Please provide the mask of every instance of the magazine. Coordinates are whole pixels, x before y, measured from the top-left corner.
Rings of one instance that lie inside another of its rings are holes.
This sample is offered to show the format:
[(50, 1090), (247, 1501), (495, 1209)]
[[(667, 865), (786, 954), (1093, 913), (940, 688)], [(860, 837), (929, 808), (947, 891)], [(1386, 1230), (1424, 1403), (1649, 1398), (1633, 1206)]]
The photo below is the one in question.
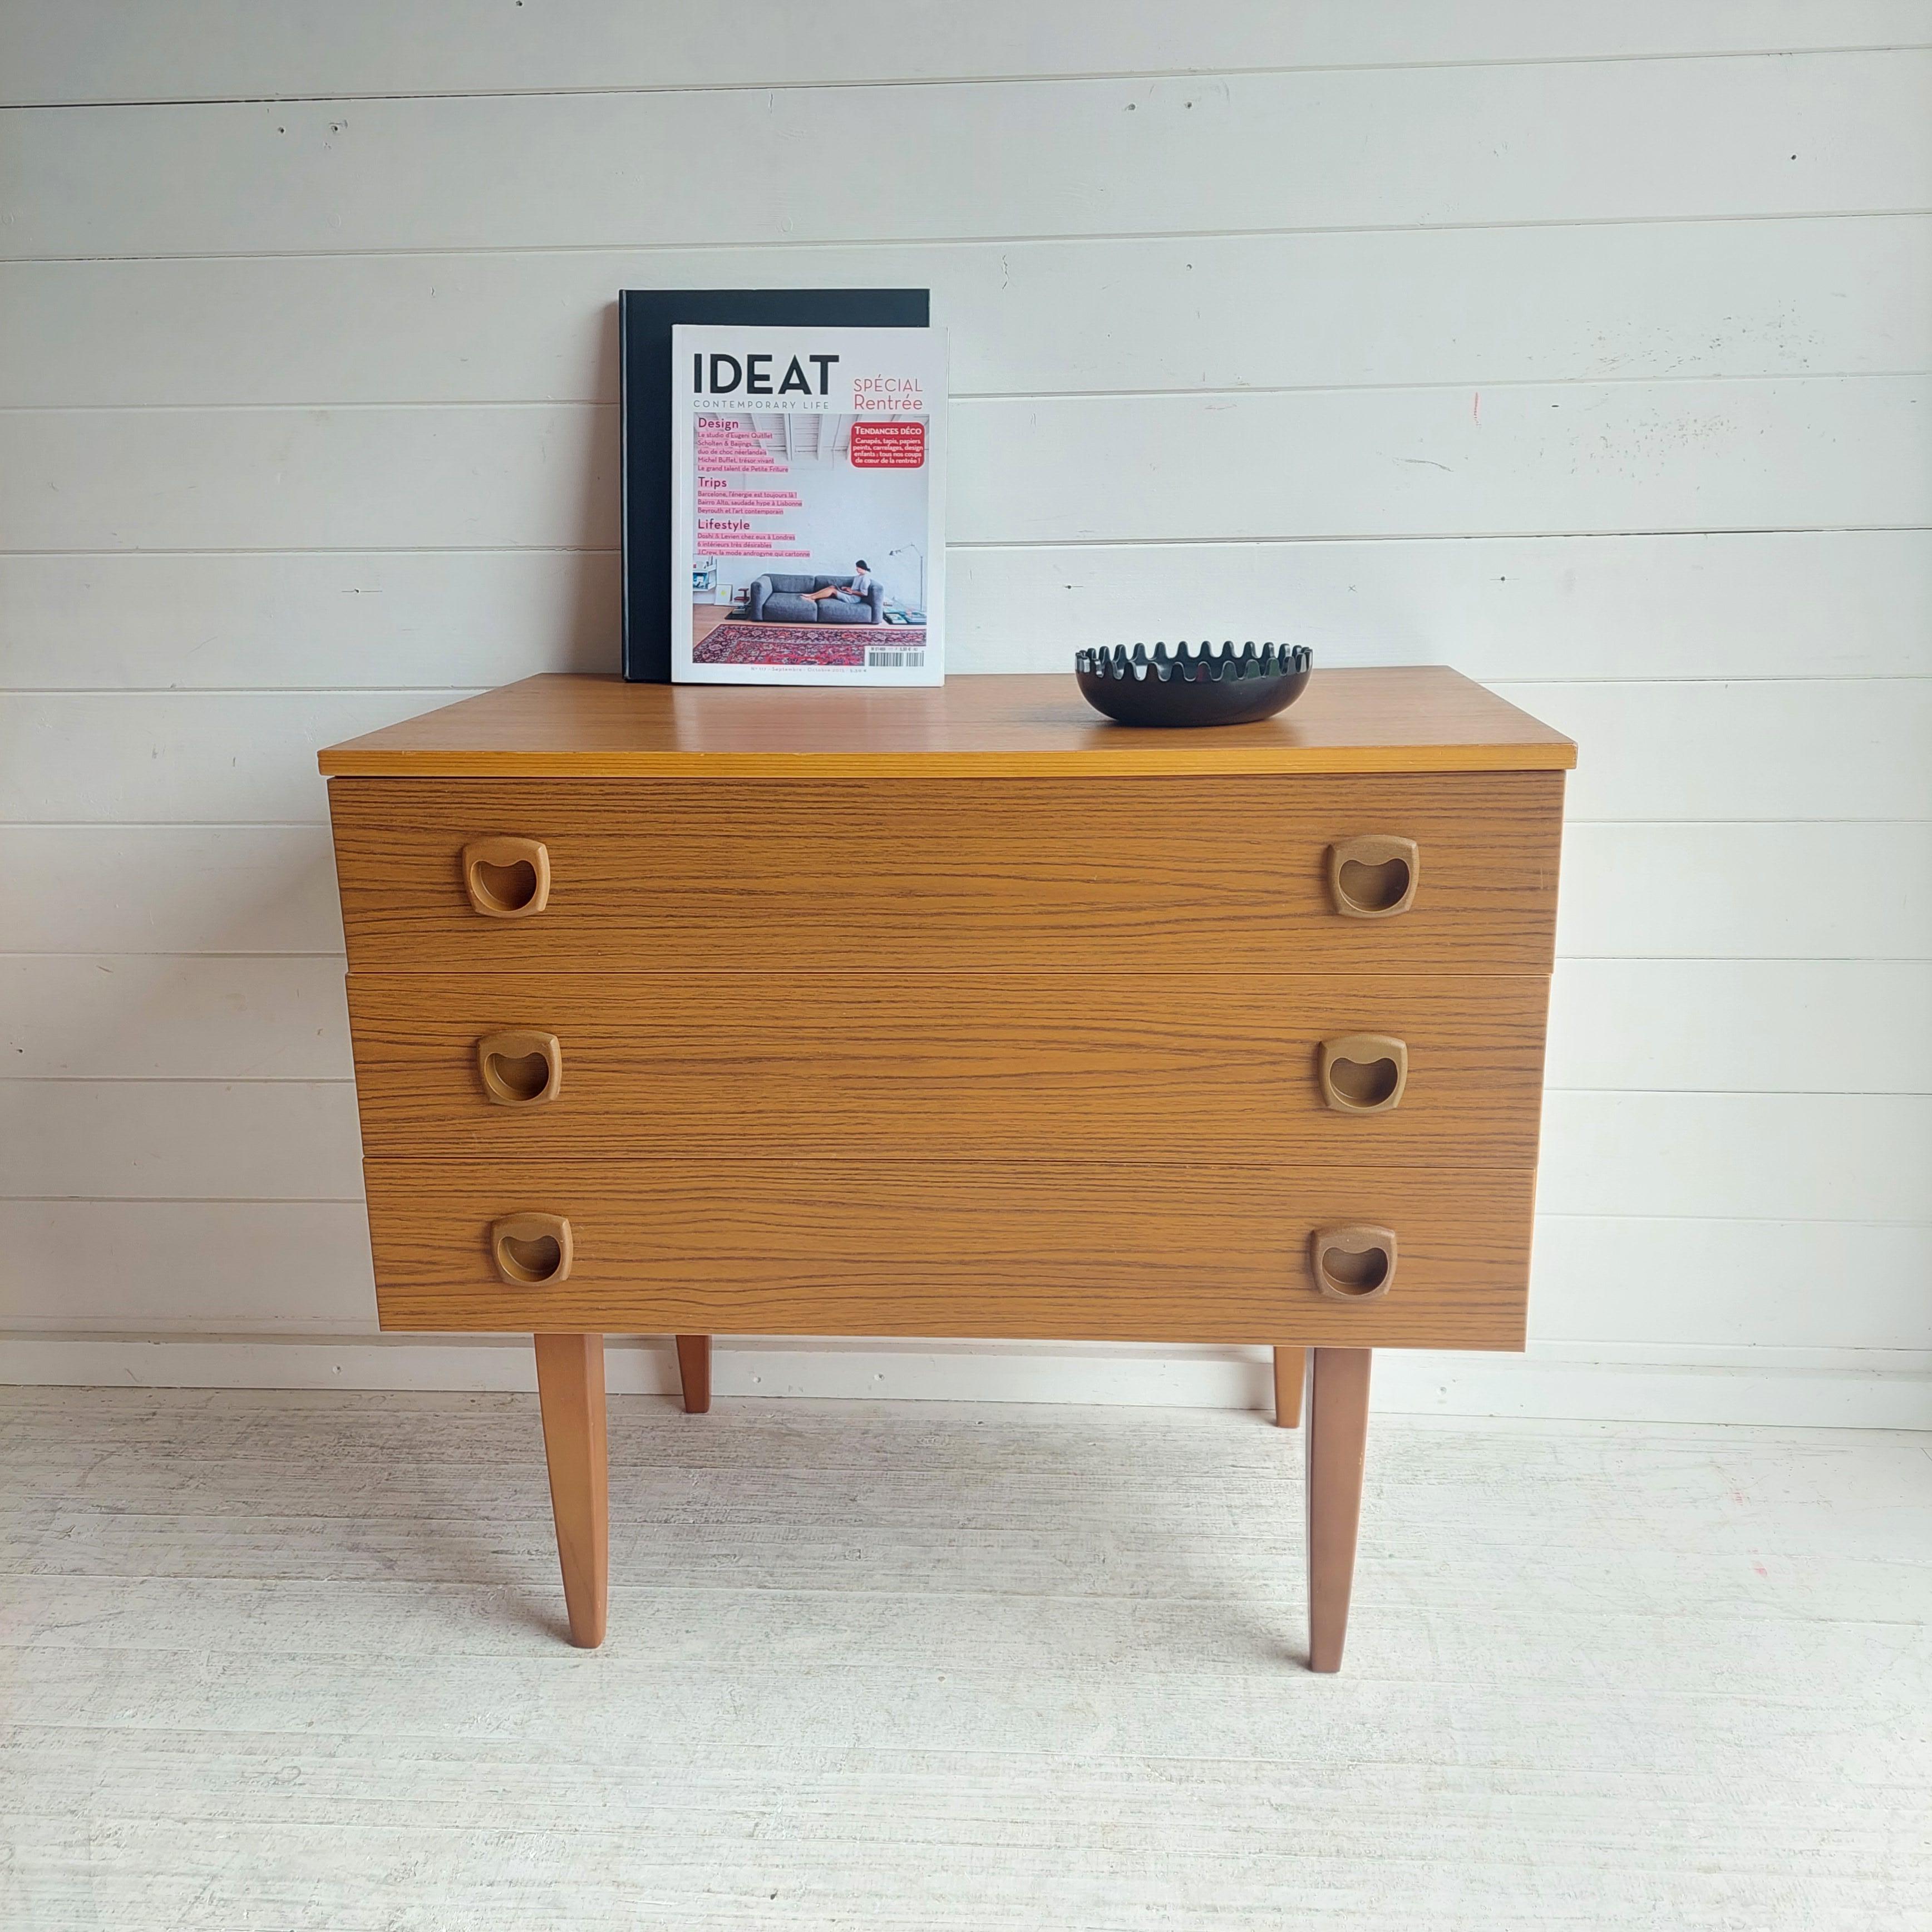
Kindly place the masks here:
[(678, 682), (872, 686), (942, 683), (946, 354), (943, 332), (927, 328), (680, 326), (673, 329), (672, 676)]
[(920, 288), (868, 287), (625, 290), (619, 295), (619, 359), (622, 427), (622, 670), (627, 680), (669, 682), (672, 674), (672, 635), (669, 622), (674, 463), (670, 424), (679, 385), (673, 380), (672, 332), (679, 324), (804, 328), (925, 328), (931, 321), (929, 292)]

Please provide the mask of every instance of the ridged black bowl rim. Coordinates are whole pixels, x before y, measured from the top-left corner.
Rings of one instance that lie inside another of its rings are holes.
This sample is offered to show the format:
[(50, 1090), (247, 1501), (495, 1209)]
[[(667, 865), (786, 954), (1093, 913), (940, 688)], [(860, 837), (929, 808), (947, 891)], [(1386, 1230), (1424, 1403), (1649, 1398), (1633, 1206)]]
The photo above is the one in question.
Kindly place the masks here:
[(1121, 681), (1130, 676), (1141, 682), (1152, 676), (1163, 682), (1195, 683), (1255, 678), (1279, 678), (1302, 675), (1312, 669), (1312, 654), (1309, 646), (1268, 643), (1258, 647), (1251, 640), (1240, 649), (1228, 640), (1219, 649), (1204, 641), (1196, 651), (1182, 641), (1171, 656), (1163, 641), (1156, 643), (1150, 656), (1144, 644), (1076, 650), (1076, 674)]

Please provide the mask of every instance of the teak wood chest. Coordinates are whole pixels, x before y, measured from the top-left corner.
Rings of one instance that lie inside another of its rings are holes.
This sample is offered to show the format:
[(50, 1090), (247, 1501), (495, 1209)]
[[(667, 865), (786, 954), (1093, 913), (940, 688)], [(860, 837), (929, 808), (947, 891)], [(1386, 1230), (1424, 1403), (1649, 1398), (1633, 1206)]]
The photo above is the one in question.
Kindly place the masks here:
[(1567, 740), (1446, 669), (1320, 671), (1298, 706), (1264, 724), (1198, 731), (1129, 730), (1095, 718), (1066, 679), (966, 676), (935, 691), (678, 688), (572, 676), (535, 678), (324, 752), (350, 968), (348, 984), (379, 1310), (385, 1329), (532, 1333), (572, 1637), (601, 1640), (607, 1591), (602, 1337), (610, 1332), (676, 1334), (688, 1407), (708, 1406), (709, 1337), (719, 1334), (1101, 1339), (1272, 1345), (1280, 1421), (1296, 1421), (1306, 1362), (1312, 1666), (1340, 1665), (1355, 1540), (1370, 1353), (1376, 1346), (1515, 1349), (1522, 1345)]

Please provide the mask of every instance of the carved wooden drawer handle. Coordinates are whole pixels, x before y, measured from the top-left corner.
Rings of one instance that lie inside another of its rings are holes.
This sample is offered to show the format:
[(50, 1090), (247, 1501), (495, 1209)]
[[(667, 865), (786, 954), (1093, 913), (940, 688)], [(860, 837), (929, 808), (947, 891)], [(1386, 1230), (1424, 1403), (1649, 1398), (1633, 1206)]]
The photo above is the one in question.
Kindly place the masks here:
[(511, 919), (534, 916), (545, 909), (550, 882), (550, 866), (546, 846), (540, 841), (524, 837), (493, 836), (470, 842), (463, 848), (462, 866), (464, 887), (474, 910), (492, 918)]
[(1400, 1104), (1406, 1087), (1408, 1061), (1406, 1042), (1391, 1036), (1358, 1033), (1322, 1041), (1319, 1050), (1319, 1079), (1324, 1097), (1330, 1108), (1353, 1114), (1370, 1114), (1393, 1110)]
[(1316, 1230), (1310, 1240), (1310, 1262), (1317, 1288), (1324, 1297), (1343, 1301), (1363, 1301), (1380, 1298), (1389, 1291), (1396, 1268), (1396, 1236), (1392, 1229), (1370, 1225), (1354, 1225)]
[(1415, 840), (1385, 835), (1370, 835), (1343, 841), (1328, 848), (1328, 871), (1331, 902), (1337, 914), (1357, 918), (1388, 918), (1407, 910), (1413, 903), (1419, 879), (1419, 850)]
[(493, 1223), (489, 1232), (491, 1256), (500, 1279), (507, 1285), (523, 1287), (550, 1286), (568, 1280), (572, 1262), (572, 1239), (570, 1224), (566, 1217), (548, 1213), (526, 1212), (508, 1216)]
[(476, 1042), (478, 1070), (485, 1094), (494, 1103), (509, 1106), (534, 1106), (556, 1100), (561, 1085), (561, 1048), (556, 1035), (531, 1030), (509, 1030), (483, 1036)]

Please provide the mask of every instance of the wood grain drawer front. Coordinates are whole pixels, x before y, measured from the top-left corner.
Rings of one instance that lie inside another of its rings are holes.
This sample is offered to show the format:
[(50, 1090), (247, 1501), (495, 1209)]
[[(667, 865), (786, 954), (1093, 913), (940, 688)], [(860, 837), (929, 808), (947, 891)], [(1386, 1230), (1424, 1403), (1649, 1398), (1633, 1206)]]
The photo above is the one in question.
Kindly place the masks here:
[[(564, 1158), (785, 1157), (808, 1150), (856, 1159), (1066, 1154), (1159, 1160), (1205, 1147), (1258, 1154), (1293, 1144), (1317, 1158), (1527, 1166), (1536, 1157), (1547, 981), (1529, 974), (1426, 980), (1282, 977), (1250, 991), (1173, 988), (1124, 974), (883, 974), (875, 970), (826, 979), (770, 974), (350, 975), (349, 983), (364, 1150), (369, 1159), (526, 1156)], [(1319, 1080), (1322, 1042), (1372, 1033), (1401, 1042), (1407, 1079), (1392, 1111), (1351, 1114), (1330, 1106)], [(502, 1066), (478, 1052), (500, 1040), (530, 1103), (506, 1102)], [(554, 1099), (547, 1089), (546, 1041), (560, 1059)]]
[[(725, 1162), (692, 1160), (654, 1162), (369, 1163), (366, 1171), (380, 1318), (388, 1329), (998, 1336), (1519, 1348), (1522, 1343), (1534, 1181), (1528, 1168), (1387, 1175), (1357, 1168), (1261, 1161), (1196, 1165), (1067, 1162)], [(1315, 1287), (1308, 1250), (1316, 1228), (1364, 1222), (1388, 1226), (1400, 1238), (1399, 1270), (1387, 1294), (1354, 1305), (1326, 1298)], [(543, 1288), (510, 1287), (498, 1280), (488, 1248), (490, 1227), (507, 1216), (537, 1213), (568, 1220), (573, 1252), (568, 1280)]]
[[(1560, 772), (1402, 776), (940, 781), (332, 780), (330, 790), (338, 877), (351, 968), (410, 973), (463, 969), (842, 971), (860, 968), (1132, 970), (1202, 975), (1201, 996), (1237, 1000), (1261, 993), (1238, 976), (1294, 970), (1547, 973), (1552, 954), (1562, 780)], [(1330, 903), (1328, 848), (1367, 836), (1414, 841), (1420, 860), (1414, 904), (1395, 917), (1342, 917)], [(464, 886), (463, 848), (482, 838), (517, 836), (542, 842), (549, 865), (545, 907), (534, 917), (479, 917)]]

